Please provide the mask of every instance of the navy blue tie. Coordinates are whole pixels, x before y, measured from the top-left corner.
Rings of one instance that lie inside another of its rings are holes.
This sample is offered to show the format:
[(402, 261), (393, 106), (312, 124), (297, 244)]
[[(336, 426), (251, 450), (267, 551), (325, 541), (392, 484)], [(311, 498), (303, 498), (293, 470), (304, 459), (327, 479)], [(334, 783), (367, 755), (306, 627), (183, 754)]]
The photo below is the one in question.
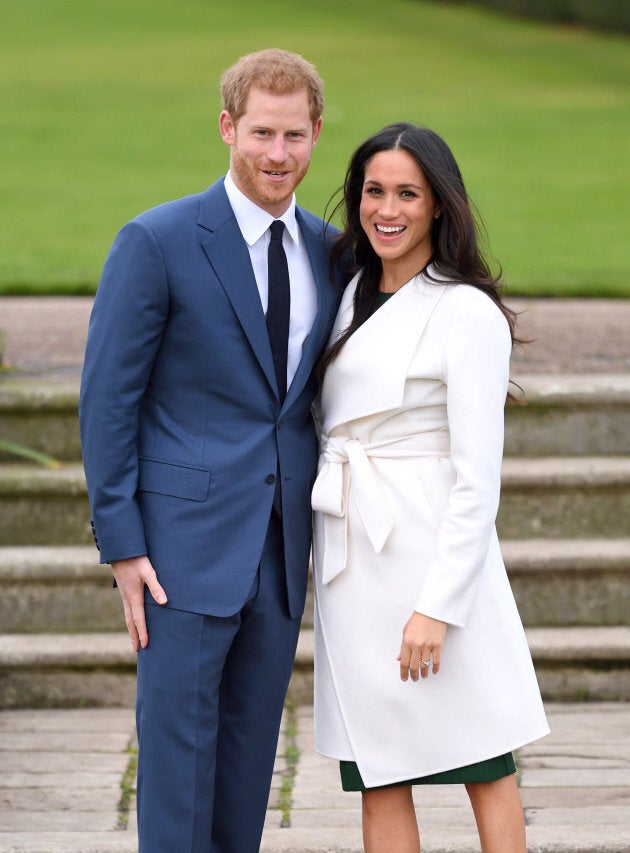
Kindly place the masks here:
[(290, 285), (288, 265), (282, 241), (285, 226), (281, 220), (276, 220), (270, 225), (271, 238), (268, 249), (268, 304), (266, 321), (273, 359), (280, 400), (284, 401), (287, 390), (287, 366), (290, 310)]
[[(271, 237), (268, 249), (268, 304), (266, 321), (273, 359), (280, 401), (284, 401), (287, 389), (287, 366), (290, 310), (290, 282), (287, 260), (282, 241), (285, 226), (281, 220), (275, 220), (270, 227)], [(282, 502), (279, 465), (276, 476), (273, 507), (278, 517), (282, 518)]]

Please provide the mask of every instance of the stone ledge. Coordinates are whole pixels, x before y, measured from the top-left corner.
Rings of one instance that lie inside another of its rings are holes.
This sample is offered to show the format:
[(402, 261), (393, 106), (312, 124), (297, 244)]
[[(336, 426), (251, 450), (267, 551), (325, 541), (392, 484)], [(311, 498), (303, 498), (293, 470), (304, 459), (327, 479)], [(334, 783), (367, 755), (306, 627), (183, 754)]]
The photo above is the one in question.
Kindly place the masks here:
[[(573, 408), (586, 406), (617, 405), (621, 406), (630, 405), (630, 376), (625, 373), (583, 374), (552, 373), (542, 374), (525, 374), (519, 374), (517, 381), (525, 393), (525, 406), (548, 406)], [(34, 378), (8, 376), (0, 381), (0, 412), (11, 410), (51, 410), (76, 409), (79, 397), (79, 380)]]
[[(136, 657), (126, 632), (107, 633), (57, 634), (0, 634), (0, 667), (5, 669), (30, 667), (45, 668), (58, 666), (81, 669), (88, 667), (124, 667), (135, 668)], [(526, 634), (534, 661), (565, 662), (575, 660), (582, 664), (588, 662), (619, 662), (630, 664), (630, 626), (527, 628)], [(296, 667), (308, 667), (312, 665), (314, 650), (314, 632), (310, 629), (301, 629), (296, 654)]]
[(585, 407), (599, 407), (603, 405), (626, 406), (630, 405), (630, 376), (626, 374), (584, 374), (580, 375), (566, 374), (524, 375), (518, 377), (516, 381), (523, 389), (525, 397), (524, 404), (528, 407), (566, 407), (571, 409)]
[(22, 584), (37, 583), (55, 584), (65, 581), (83, 581), (88, 582), (104, 580), (108, 577), (109, 567), (99, 564), (97, 549), (92, 546), (25, 546), (0, 546), (0, 584), (18, 583)]
[(576, 457), (549, 456), (522, 459), (509, 457), (504, 459), (502, 473), (502, 487), (504, 491), (517, 489), (522, 490), (529, 488), (537, 489), (541, 487), (580, 488), (586, 487), (590, 489), (607, 488), (627, 488), (630, 484), (630, 458), (597, 456), (591, 457), (584, 456)]
[(554, 573), (565, 574), (581, 574), (591, 573), (598, 576), (607, 571), (625, 573), (630, 572), (630, 538), (608, 539), (532, 539), (521, 540), (502, 540), (501, 550), (510, 575), (545, 574)]
[(136, 656), (131, 647), (131, 641), (126, 633), (114, 633), (64, 634), (10, 634), (0, 635), (0, 670), (18, 669), (48, 669), (52, 668), (83, 669), (104, 668), (110, 670), (122, 669), (135, 670)]

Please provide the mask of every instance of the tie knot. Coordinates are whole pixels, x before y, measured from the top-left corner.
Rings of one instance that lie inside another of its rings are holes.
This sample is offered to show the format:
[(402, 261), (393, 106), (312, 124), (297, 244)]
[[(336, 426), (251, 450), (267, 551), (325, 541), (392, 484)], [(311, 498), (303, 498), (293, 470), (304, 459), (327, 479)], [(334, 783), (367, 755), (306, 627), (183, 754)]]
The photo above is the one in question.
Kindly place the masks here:
[(270, 224), (271, 240), (281, 240), (282, 238), (285, 226), (284, 222), (281, 220), (275, 220)]

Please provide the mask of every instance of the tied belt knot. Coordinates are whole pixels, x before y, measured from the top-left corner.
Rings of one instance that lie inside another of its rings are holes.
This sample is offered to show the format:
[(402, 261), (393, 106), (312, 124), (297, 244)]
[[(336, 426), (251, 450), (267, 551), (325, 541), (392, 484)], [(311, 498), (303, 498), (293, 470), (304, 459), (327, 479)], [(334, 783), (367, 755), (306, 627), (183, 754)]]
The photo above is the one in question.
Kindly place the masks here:
[[(448, 431), (442, 430), (429, 433), (401, 437), (396, 439), (364, 444), (357, 440), (344, 435), (322, 436), (322, 450), (323, 464), (315, 481), (312, 493), (312, 506), (314, 510), (323, 513), (323, 560), (322, 581), (326, 585), (346, 568), (347, 558), (347, 491), (351, 480), (353, 496), (359, 517), (375, 553), (381, 553), (394, 526), (394, 522), (383, 497), (369, 457), (392, 458), (406, 458), (449, 455), (449, 440)], [(348, 476), (344, 488), (344, 467), (348, 464)]]

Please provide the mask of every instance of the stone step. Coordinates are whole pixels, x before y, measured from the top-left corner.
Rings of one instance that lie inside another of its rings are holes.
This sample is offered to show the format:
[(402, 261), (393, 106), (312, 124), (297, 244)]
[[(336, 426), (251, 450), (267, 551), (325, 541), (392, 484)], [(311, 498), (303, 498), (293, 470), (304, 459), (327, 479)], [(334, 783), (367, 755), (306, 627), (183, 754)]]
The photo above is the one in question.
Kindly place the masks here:
[(497, 519), (497, 527), (501, 539), (543, 538), (569, 538), (630, 537), (630, 458), (620, 457), (581, 457), (505, 458), (503, 468), (501, 503)]
[(12, 441), (47, 454), (59, 460), (81, 460), (81, 453), (78, 424), (78, 382), (68, 382), (2, 378), (0, 385), (0, 439)]
[[(619, 374), (606, 375), (536, 375), (519, 377), (518, 381), (525, 393), (525, 404), (506, 408), (505, 456), (584, 455), (621, 455), (630, 453), (630, 376)], [(0, 385), (0, 438), (17, 442), (49, 454), (61, 460), (77, 460), (81, 458), (77, 416), (78, 382), (2, 378)]]
[[(523, 623), (530, 626), (615, 625), (627, 623), (630, 615), (630, 539), (568, 540), (531, 539), (502, 542), (502, 550)], [(118, 631), (122, 626), (122, 608), (118, 593), (112, 589), (110, 567), (99, 565), (96, 549), (92, 546), (0, 546), (0, 624), (6, 633), (52, 633)], [(303, 621), (304, 628), (313, 626), (313, 581), (309, 578), (309, 589)]]
[[(502, 496), (497, 525), (501, 539), (630, 537), (630, 457), (550, 457), (530, 459), (506, 459), (504, 463)], [(0, 465), (0, 545), (60, 545), (87, 544), (92, 541), (84, 475), (80, 464), (70, 464), (54, 470), (25, 465)]]
[(524, 391), (524, 405), (506, 406), (505, 456), (543, 456), (602, 455), (609, 456), (630, 454), (630, 376), (623, 374), (609, 375), (547, 375), (519, 377), (517, 381)]
[[(29, 635), (19, 634), (0, 634), (0, 708), (37, 707), (77, 707), (81, 706), (128, 707), (134, 703), (136, 658), (126, 633), (50, 634)], [(527, 634), (543, 695), (546, 700), (563, 701), (585, 700), (598, 701), (630, 701), (630, 626), (613, 626), (593, 628), (529, 628)], [(290, 689), (293, 699), (298, 703), (311, 703), (312, 696), (313, 631), (302, 629)]]
[(135, 679), (136, 657), (126, 633), (38, 634), (34, 635), (14, 634), (0, 634), (0, 708), (35, 707), (79, 707), (84, 706), (131, 707), (135, 700)]
[(90, 526), (90, 514), (84, 474), (81, 464), (69, 464), (57, 469), (47, 469), (32, 465), (0, 465), (0, 545), (69, 545), (94, 543)]
[(112, 574), (109, 566), (98, 564), (98, 553), (94, 545), (47, 547), (43, 546), (0, 546), (0, 624), (4, 632), (47, 633), (97, 632), (118, 631), (123, 627), (123, 613), (119, 592), (112, 588)]
[(503, 540), (501, 547), (511, 584), (523, 623), (530, 627), (595, 626), (630, 624), (630, 538), (624, 539), (547, 539)]

